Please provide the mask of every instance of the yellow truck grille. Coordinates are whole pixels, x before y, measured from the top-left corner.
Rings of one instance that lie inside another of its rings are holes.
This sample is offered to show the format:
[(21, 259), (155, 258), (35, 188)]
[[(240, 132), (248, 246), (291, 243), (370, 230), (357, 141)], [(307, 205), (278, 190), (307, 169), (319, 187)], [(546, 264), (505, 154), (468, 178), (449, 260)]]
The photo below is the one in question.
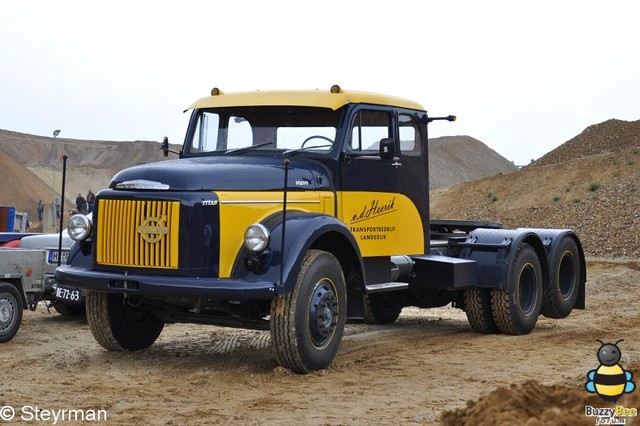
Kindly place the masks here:
[(180, 203), (175, 201), (120, 200), (101, 199), (98, 203), (98, 209), (99, 215), (96, 242), (96, 260), (98, 264), (119, 266), (174, 269), (178, 269)]

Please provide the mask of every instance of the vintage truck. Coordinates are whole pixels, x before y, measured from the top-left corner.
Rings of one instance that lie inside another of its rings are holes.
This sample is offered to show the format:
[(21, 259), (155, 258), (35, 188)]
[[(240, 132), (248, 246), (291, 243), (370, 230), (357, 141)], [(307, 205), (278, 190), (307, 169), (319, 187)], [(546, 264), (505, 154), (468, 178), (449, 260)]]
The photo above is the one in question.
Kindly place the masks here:
[[(76, 240), (67, 264), (56, 269), (57, 281), (64, 286), (87, 290), (86, 307), (89, 326), (97, 342), (111, 351), (139, 350), (152, 345), (167, 322), (188, 322), (269, 330), (278, 362), (294, 372), (305, 373), (329, 367), (338, 351), (347, 319), (389, 323), (397, 319), (405, 305), (425, 308), (449, 305), (465, 310), (472, 329), (483, 333), (528, 334), (541, 314), (551, 318), (564, 318), (575, 308), (584, 309), (586, 272), (583, 249), (576, 233), (567, 229), (501, 229), (498, 223), (429, 220), (428, 124), (435, 120), (455, 120), (455, 116), (430, 117), (421, 105), (406, 99), (366, 92), (346, 91), (336, 85), (329, 90), (225, 93), (216, 88), (190, 106), (191, 116), (184, 143), (176, 159), (124, 169), (113, 177), (110, 187), (99, 192), (92, 221), (81, 215), (70, 218), (69, 235)], [(165, 138), (165, 154), (171, 151)]]

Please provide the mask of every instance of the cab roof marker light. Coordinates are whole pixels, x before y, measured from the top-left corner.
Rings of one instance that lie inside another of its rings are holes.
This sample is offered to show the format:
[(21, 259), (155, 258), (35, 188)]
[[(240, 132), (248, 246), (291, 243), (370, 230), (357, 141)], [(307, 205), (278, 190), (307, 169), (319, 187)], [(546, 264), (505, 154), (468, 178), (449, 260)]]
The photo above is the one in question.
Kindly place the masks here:
[(225, 94), (217, 87), (215, 87), (211, 89), (211, 96), (217, 96)]
[(331, 86), (330, 91), (330, 92), (335, 94), (340, 93), (341, 93), (341, 89), (339, 85), (335, 84)]

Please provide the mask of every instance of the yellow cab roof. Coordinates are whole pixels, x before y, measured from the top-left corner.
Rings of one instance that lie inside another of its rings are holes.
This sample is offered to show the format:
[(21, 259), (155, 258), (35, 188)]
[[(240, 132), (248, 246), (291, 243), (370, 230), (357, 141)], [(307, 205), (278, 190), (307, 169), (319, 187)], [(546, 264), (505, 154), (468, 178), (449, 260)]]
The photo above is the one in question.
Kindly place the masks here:
[(387, 105), (418, 110), (423, 110), (421, 105), (413, 101), (397, 97), (367, 92), (347, 91), (340, 89), (338, 93), (325, 90), (288, 91), (261, 91), (226, 93), (219, 90), (219, 94), (200, 98), (187, 108), (190, 109), (247, 106), (302, 106), (330, 108), (334, 110), (351, 103), (363, 103), (381, 105)]

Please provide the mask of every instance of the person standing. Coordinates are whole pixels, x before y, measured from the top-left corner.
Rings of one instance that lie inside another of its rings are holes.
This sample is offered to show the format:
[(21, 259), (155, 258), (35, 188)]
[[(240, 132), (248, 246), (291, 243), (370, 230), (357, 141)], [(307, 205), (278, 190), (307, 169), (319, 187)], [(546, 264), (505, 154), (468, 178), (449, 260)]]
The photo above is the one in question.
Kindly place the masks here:
[(44, 208), (43, 205), (42, 200), (39, 200), (37, 207), (37, 213), (38, 219), (41, 223), (42, 222), (43, 216), (43, 212)]
[(89, 189), (86, 199), (87, 204), (88, 212), (89, 213), (93, 212), (95, 201), (95, 196), (91, 189)]
[(82, 213), (85, 209), (86, 200), (82, 196), (81, 194), (78, 194), (75, 201), (76, 205), (76, 210), (78, 213)]

